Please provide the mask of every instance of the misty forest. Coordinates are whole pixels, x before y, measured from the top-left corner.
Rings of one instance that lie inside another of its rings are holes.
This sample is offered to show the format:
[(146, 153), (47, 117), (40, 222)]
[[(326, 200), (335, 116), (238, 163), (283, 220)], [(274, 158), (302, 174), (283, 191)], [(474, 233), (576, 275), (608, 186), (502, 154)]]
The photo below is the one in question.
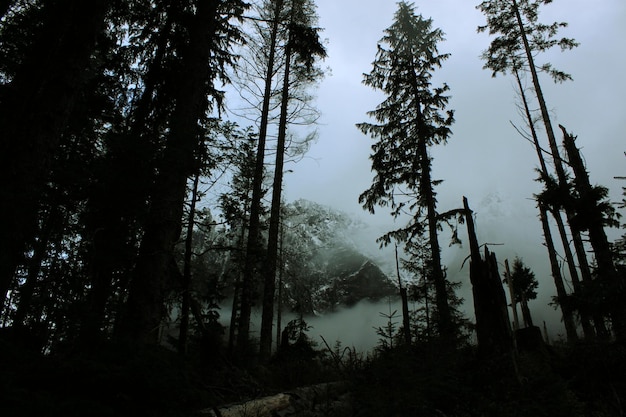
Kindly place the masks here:
[[(287, 201), (283, 192), (285, 178), (318, 139), (315, 89), (332, 68), (326, 68), (327, 44), (314, 0), (90, 0), (1, 0), (0, 13), (0, 408), (4, 416), (548, 416), (625, 416), (626, 401), (626, 234), (616, 233), (626, 201), (610, 201), (608, 188), (595, 184), (572, 130), (556, 121), (544, 86), (555, 83), (574, 83), (568, 72), (543, 61), (544, 53), (553, 49), (575, 54), (578, 41), (558, 34), (568, 23), (542, 21), (541, 8), (552, 0), (485, 0), (476, 5), (485, 23), (476, 29), (490, 40), (481, 57), (484, 70), (494, 77), (507, 77), (522, 117), (516, 131), (536, 152), (535, 176), (526, 178), (542, 187), (533, 197), (552, 293), (549, 307), (538, 301), (538, 277), (523, 257), (498, 258), (498, 246), (479, 239), (488, 217), (476, 222), (471, 200), (460, 193), (457, 207), (438, 207), (437, 186), (446, 179), (432, 175), (436, 157), (462, 132), (454, 131), (455, 111), (448, 105), (453, 89), (432, 79), (450, 56), (439, 48), (446, 34), (413, 3), (397, 2), (391, 25), (381, 33), (371, 67), (362, 69), (361, 88), (375, 91), (381, 99), (353, 128), (370, 146), (371, 183), (357, 201), (366, 213), (386, 213), (396, 226), (371, 241), (392, 259), (391, 271), (362, 248), (364, 220), (311, 200)], [(461, 273), (450, 279), (442, 250), (451, 244), (462, 248), (465, 257)], [(555, 310), (563, 330), (553, 331), (534, 312), (538, 308)], [(364, 347), (342, 338), (349, 326), (374, 342)], [(341, 326), (347, 328), (330, 337), (320, 329)], [(359, 319), (377, 318), (357, 330)]]

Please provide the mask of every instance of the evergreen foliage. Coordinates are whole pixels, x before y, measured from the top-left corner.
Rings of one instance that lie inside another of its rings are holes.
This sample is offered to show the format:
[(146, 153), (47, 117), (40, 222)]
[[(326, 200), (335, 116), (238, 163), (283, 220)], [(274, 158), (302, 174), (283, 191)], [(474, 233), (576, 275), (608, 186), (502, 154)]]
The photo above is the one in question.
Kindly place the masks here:
[[(518, 0), (514, 1), (488, 0), (480, 3), (477, 7), (487, 18), (486, 25), (478, 27), (478, 33), (487, 31), (491, 35), (496, 35), (488, 49), (483, 52), (482, 56), (485, 61), (484, 68), (492, 70), (494, 78), (498, 73), (505, 74), (510, 71), (530, 71), (529, 65), (535, 65), (527, 60), (519, 23), (517, 19), (517, 11), (523, 19), (524, 32), (528, 37), (529, 49), (534, 54), (545, 52), (554, 47), (558, 46), (562, 51), (571, 49), (578, 46), (577, 42), (570, 38), (557, 38), (558, 30), (569, 25), (565, 22), (555, 22), (548, 24), (539, 22), (540, 6), (553, 2), (550, 0)], [(571, 75), (556, 69), (549, 63), (537, 65), (536, 69), (546, 73), (556, 82), (561, 82), (572, 79)]]
[(524, 264), (521, 258), (516, 257), (512, 264), (512, 272), (511, 277), (513, 288), (513, 293), (516, 299), (516, 302), (522, 302), (522, 300), (534, 300), (537, 296), (537, 289), (539, 285), (534, 273), (531, 269)]
[(375, 175), (372, 185), (358, 197), (362, 206), (373, 214), (376, 206), (390, 207), (393, 217), (399, 217), (407, 212), (412, 217), (407, 226), (388, 233), (379, 239), (384, 244), (390, 243), (391, 239), (406, 241), (423, 232), (428, 231), (432, 268), (432, 277), (435, 287), (441, 337), (449, 339), (452, 344), (454, 330), (452, 325), (445, 277), (441, 265), (435, 192), (433, 188), (438, 182), (431, 178), (431, 159), (427, 150), (432, 145), (445, 144), (451, 132), (450, 126), (453, 122), (453, 111), (445, 109), (449, 99), (445, 93), (449, 90), (448, 86), (435, 87), (431, 85), (432, 72), (448, 58), (448, 54), (438, 54), (437, 43), (443, 40), (443, 31), (432, 28), (432, 21), (416, 14), (413, 6), (405, 2), (400, 2), (392, 25), (387, 29), (379, 45), (372, 71), (364, 76), (363, 84), (385, 93), (386, 99), (374, 110), (367, 113), (378, 123), (365, 122), (356, 125), (362, 131), (378, 141), (372, 145), (373, 153), (370, 157)]

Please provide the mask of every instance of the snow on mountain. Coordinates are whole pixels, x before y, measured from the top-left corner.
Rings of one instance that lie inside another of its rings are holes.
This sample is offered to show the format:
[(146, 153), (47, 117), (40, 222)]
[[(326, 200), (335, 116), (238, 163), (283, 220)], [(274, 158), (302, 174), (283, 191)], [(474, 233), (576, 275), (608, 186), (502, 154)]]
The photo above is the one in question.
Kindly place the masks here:
[(293, 310), (301, 311), (306, 314), (333, 311), (340, 307), (353, 305), (362, 300), (375, 301), (396, 294), (397, 290), (388, 277), (374, 261), (360, 250), (358, 238), (362, 235), (361, 231), (367, 227), (365, 223), (335, 209), (305, 200), (298, 200), (285, 206), (284, 210), (284, 238), (283, 245), (285, 256), (284, 285), (288, 303)]

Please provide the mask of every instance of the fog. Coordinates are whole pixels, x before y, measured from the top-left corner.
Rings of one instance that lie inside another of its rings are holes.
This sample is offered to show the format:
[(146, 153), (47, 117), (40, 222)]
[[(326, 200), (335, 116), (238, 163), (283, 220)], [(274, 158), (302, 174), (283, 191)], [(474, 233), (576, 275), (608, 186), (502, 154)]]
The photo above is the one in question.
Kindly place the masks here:
[[(387, 325), (388, 318), (382, 317), (380, 313), (388, 314), (396, 309), (398, 317), (392, 320), (396, 325), (396, 329), (402, 325), (401, 310), (399, 299), (393, 300), (386, 299), (375, 302), (364, 300), (350, 308), (341, 308), (336, 311), (320, 315), (309, 315), (304, 317), (304, 321), (311, 327), (306, 335), (316, 344), (318, 349), (326, 349), (323, 339), (334, 349), (336, 342), (340, 342), (342, 347), (349, 347), (363, 353), (371, 352), (378, 343), (379, 337), (376, 333), (376, 329)], [(261, 310), (253, 309), (251, 320), (250, 333), (253, 338), (259, 336), (261, 317)], [(226, 302), (220, 310), (220, 323), (228, 327), (230, 315), (230, 302)], [(282, 316), (282, 329), (290, 322), (298, 317), (294, 312), (284, 312)]]
[[(388, 322), (387, 316), (391, 315), (396, 312), (392, 321), (395, 325), (396, 330), (402, 326), (401, 303), (399, 298), (375, 301), (363, 300), (354, 306), (341, 308), (336, 311), (318, 315), (309, 315), (304, 317), (304, 321), (311, 327), (306, 335), (315, 343), (317, 348), (322, 350), (326, 349), (324, 339), (332, 349), (338, 341), (342, 348), (348, 347), (364, 354), (371, 353), (380, 343), (380, 336), (376, 333), (376, 329), (386, 326)], [(542, 328), (545, 320), (550, 340), (564, 339), (564, 330), (561, 325), (559, 315), (551, 308), (537, 308), (543, 300), (537, 300), (530, 302), (534, 323)], [(467, 318), (474, 321), (474, 316), (470, 285), (464, 285), (457, 295), (465, 298), (466, 302), (461, 310)], [(261, 313), (260, 309), (253, 309), (250, 330), (251, 337), (258, 338), (260, 329)], [(231, 301), (223, 303), (220, 313), (220, 323), (227, 328), (229, 324)], [(282, 312), (282, 329), (291, 321), (298, 317), (294, 312)], [(414, 311), (420, 306), (416, 303), (409, 301), (409, 310)], [(522, 316), (518, 306), (518, 315)]]
[[(505, 258), (511, 262), (517, 255), (534, 272), (539, 283), (537, 299), (530, 301), (529, 305), (535, 325), (543, 326), (545, 321), (549, 336), (552, 340), (564, 337), (565, 330), (561, 320), (561, 311), (551, 305), (555, 289), (537, 211), (532, 200), (528, 199), (528, 204), (517, 204), (521, 196), (501, 192), (486, 193), (484, 198), (476, 202), (468, 201), (473, 212), (479, 244), (486, 244), (490, 251), (496, 254), (499, 265), (499, 273), (503, 275)], [(467, 318), (474, 321), (474, 312), (471, 285), (469, 279), (469, 244), (465, 224), (458, 224), (458, 236), (463, 243), (449, 246), (451, 233), (445, 225), (439, 236), (442, 249), (442, 264), (446, 270), (448, 279), (452, 282), (462, 283), (456, 294), (465, 301), (461, 310)], [(392, 281), (397, 282), (394, 247), (381, 248), (376, 239), (391, 228), (400, 226), (405, 219), (399, 219), (394, 223), (389, 223), (374, 221), (366, 222), (367, 226), (356, 231), (355, 242), (359, 242), (360, 250), (378, 263)], [(385, 303), (365, 303), (359, 306), (359, 314), (367, 314), (368, 318), (363, 320), (378, 320), (379, 312), (388, 310)], [(319, 324), (324, 328), (335, 325), (341, 326), (345, 316), (348, 321), (353, 312), (346, 311), (334, 316), (329, 316), (330, 324)], [(460, 199), (456, 202), (451, 201), (449, 205), (441, 207), (440, 212), (460, 207), (462, 203)], [(401, 270), (401, 278), (404, 283), (413, 282), (416, 278)], [(562, 273), (566, 279), (570, 276), (563, 266)], [(505, 295), (509, 301), (508, 289), (504, 285)], [(399, 253), (400, 258), (405, 257), (400, 248)], [(356, 212), (354, 216), (368, 216)], [(371, 216), (377, 221), (380, 216)], [(509, 308), (509, 314), (512, 321), (512, 312)], [(400, 309), (396, 302), (394, 309)]]

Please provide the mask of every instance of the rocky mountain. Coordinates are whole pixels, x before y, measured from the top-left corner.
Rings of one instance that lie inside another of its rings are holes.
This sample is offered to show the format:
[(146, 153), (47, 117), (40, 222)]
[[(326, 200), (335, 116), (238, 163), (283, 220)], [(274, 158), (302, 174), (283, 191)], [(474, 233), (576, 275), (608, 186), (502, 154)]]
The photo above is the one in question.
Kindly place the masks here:
[(283, 305), (289, 305), (293, 310), (307, 314), (321, 313), (331, 311), (343, 306), (351, 306), (365, 299), (374, 301), (390, 296), (395, 296), (398, 290), (377, 264), (360, 250), (356, 236), (360, 236), (359, 230), (365, 228), (364, 224), (337, 210), (306, 200), (298, 200), (285, 206), (283, 251), (284, 257), (283, 288), (284, 287)]

